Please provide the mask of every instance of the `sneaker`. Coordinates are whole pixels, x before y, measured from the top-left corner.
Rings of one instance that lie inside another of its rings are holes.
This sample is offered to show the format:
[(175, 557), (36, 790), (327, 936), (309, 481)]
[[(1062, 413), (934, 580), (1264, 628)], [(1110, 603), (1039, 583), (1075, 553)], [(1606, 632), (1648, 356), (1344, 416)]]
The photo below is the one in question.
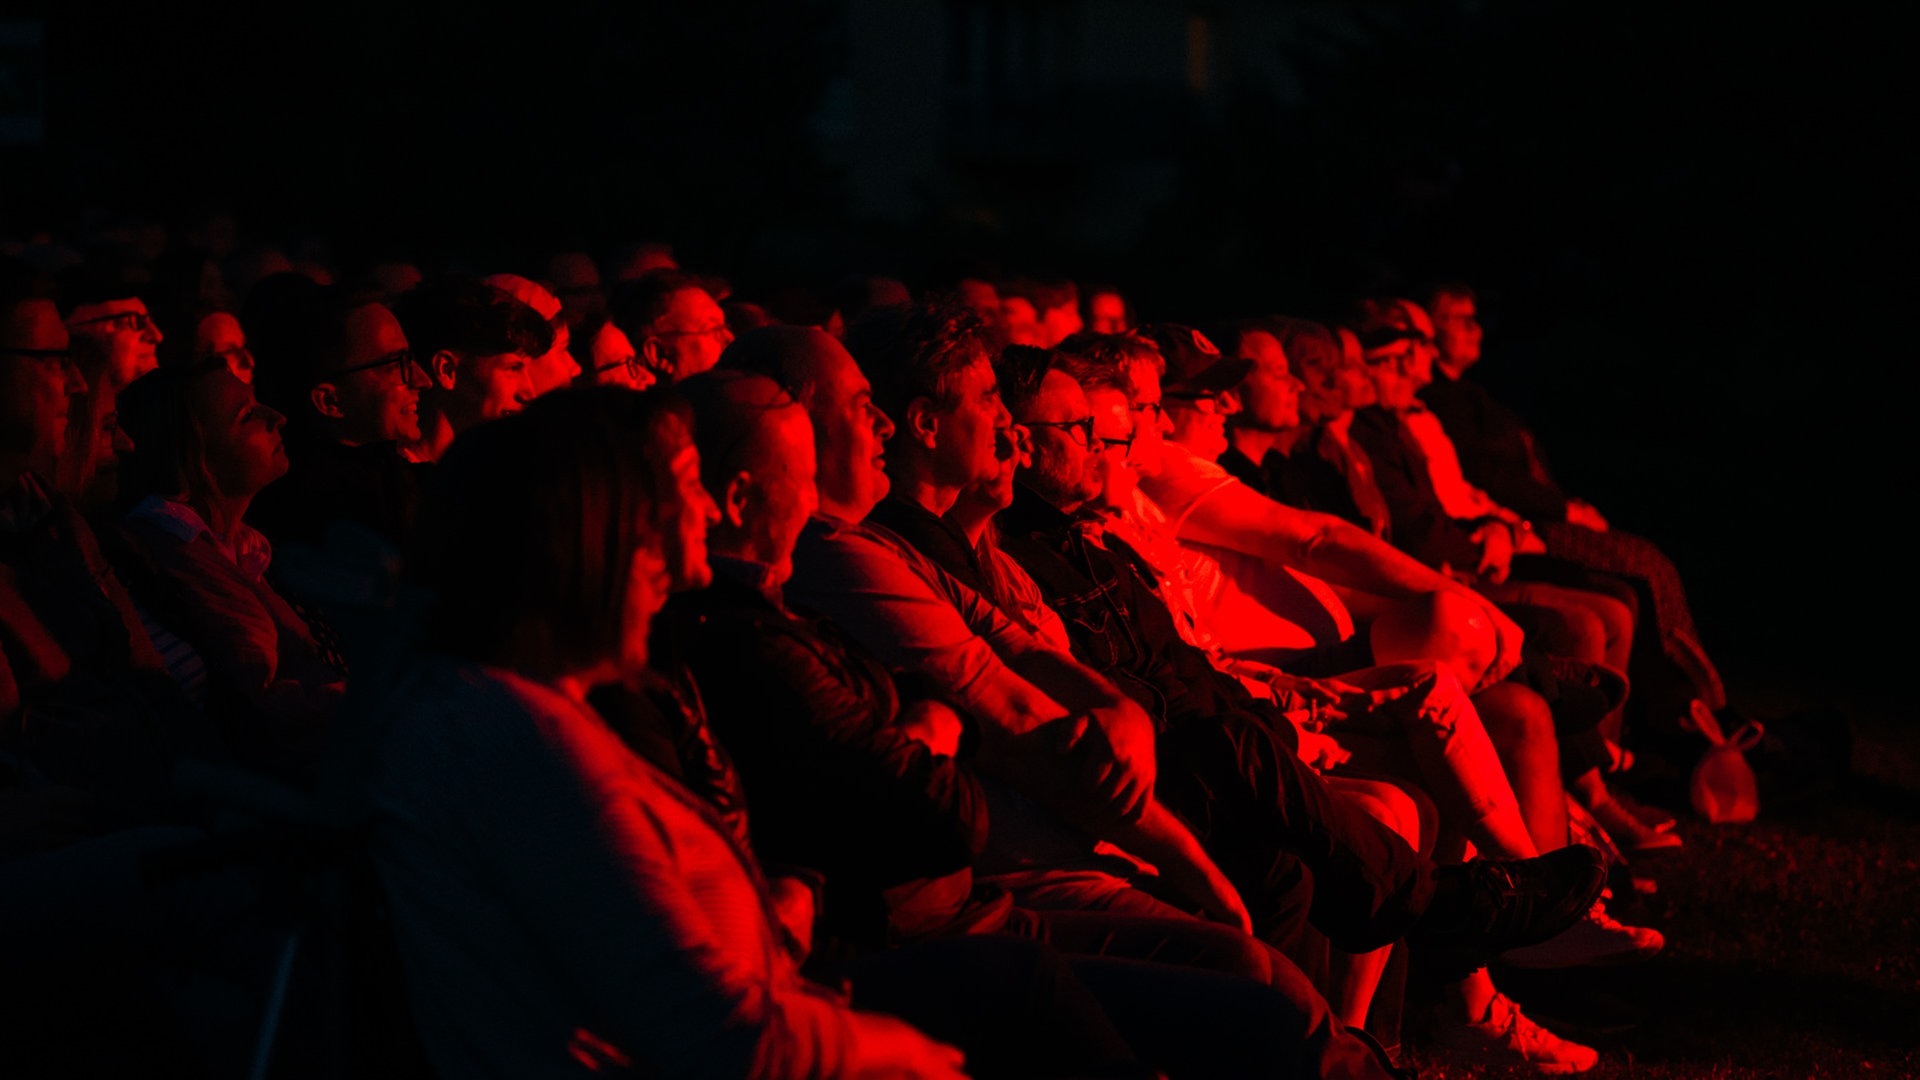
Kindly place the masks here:
[(1621, 849), (1629, 854), (1676, 849), (1683, 846), (1683, 840), (1677, 832), (1660, 830), (1649, 825), (1615, 798), (1609, 798), (1589, 808), (1591, 815)]
[(1658, 833), (1666, 833), (1676, 831), (1678, 824), (1677, 817), (1664, 809), (1646, 804), (1623, 791), (1610, 791), (1615, 800), (1644, 824)]
[(1546, 1075), (1568, 1075), (1588, 1071), (1598, 1063), (1598, 1051), (1556, 1036), (1523, 1015), (1516, 1004), (1504, 994), (1495, 993), (1484, 1018), (1444, 1030), (1433, 1047), (1438, 1054), (1463, 1064), (1504, 1067), (1525, 1067)]
[(1501, 963), (1520, 968), (1564, 968), (1588, 966), (1614, 966), (1640, 962), (1651, 958), (1664, 948), (1664, 937), (1659, 931), (1649, 928), (1627, 926), (1612, 918), (1601, 903), (1596, 901), (1583, 919), (1554, 937), (1533, 945), (1509, 950), (1500, 955)]
[(1433, 902), (1408, 936), (1428, 960), (1443, 969), (1454, 968), (1462, 974), (1507, 951), (1544, 942), (1575, 925), (1590, 912), (1606, 882), (1606, 865), (1598, 849), (1577, 843), (1531, 859), (1507, 860), (1477, 859), (1465, 864), (1437, 869)]

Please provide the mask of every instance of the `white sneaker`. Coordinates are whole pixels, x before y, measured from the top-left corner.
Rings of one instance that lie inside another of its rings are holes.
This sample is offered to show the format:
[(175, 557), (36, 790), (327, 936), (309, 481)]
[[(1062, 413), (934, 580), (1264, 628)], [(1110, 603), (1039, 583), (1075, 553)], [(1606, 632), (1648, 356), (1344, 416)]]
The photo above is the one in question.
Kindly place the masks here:
[(1631, 964), (1649, 959), (1661, 951), (1665, 944), (1663, 935), (1655, 929), (1624, 925), (1608, 915), (1602, 903), (1596, 902), (1583, 920), (1544, 942), (1507, 951), (1500, 956), (1500, 961), (1513, 967), (1543, 969)]
[(1440, 1055), (1463, 1064), (1504, 1067), (1522, 1066), (1547, 1075), (1566, 1075), (1584, 1072), (1596, 1066), (1599, 1056), (1596, 1050), (1558, 1037), (1523, 1015), (1516, 1004), (1503, 994), (1495, 994), (1483, 1019), (1443, 1030), (1433, 1048)]

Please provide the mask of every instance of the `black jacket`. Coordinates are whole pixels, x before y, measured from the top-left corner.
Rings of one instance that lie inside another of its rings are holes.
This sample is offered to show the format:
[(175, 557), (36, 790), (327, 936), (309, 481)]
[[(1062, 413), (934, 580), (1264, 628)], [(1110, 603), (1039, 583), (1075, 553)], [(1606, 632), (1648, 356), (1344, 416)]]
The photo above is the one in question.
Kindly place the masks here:
[(978, 779), (962, 762), (936, 754), (895, 727), (901, 701), (888, 670), (826, 623), (799, 617), (739, 579), (725, 560), (716, 560), (716, 579), (708, 589), (674, 598), (667, 609), (716, 735), (737, 764), (752, 811), (752, 845), (764, 862), (817, 869), (828, 882), (827, 927), (839, 937), (860, 945), (947, 932), (981, 915), (969, 901), (971, 864), (986, 843), (988, 814)]

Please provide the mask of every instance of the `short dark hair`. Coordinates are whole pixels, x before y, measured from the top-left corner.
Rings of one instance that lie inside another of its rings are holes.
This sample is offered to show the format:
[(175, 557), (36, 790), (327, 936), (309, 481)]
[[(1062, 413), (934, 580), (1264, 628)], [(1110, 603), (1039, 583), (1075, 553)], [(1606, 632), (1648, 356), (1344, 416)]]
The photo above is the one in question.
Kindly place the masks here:
[(1029, 345), (1010, 345), (1002, 351), (994, 366), (999, 382), (1003, 402), (1016, 420), (1038, 395), (1046, 375), (1057, 366), (1061, 355), (1054, 350)]
[(512, 353), (533, 357), (544, 355), (553, 345), (554, 328), (536, 312), (499, 289), (460, 275), (429, 279), (394, 301), (392, 311), (401, 324), (413, 352), (425, 362), (441, 351), (451, 352), (463, 359)]
[(908, 402), (925, 396), (943, 407), (954, 403), (953, 386), (955, 376), (976, 362), (993, 359), (992, 341), (986, 321), (973, 309), (951, 304), (899, 305), (874, 309), (847, 331), (846, 347), (872, 385), (875, 405), (889, 416), (903, 419)]
[(725, 484), (742, 468), (750, 468), (770, 415), (786, 408), (802, 408), (800, 402), (773, 378), (762, 374), (735, 369), (714, 368), (676, 384), (675, 389), (689, 402), (697, 435), (702, 483), (718, 499)]
[(691, 438), (691, 420), (684, 400), (668, 389), (640, 392), (605, 386), (555, 390), (535, 401), (524, 412), (477, 426), (456, 439), (434, 471), (407, 547), (406, 576), (436, 593), (424, 641), (431, 648), (537, 675), (550, 675), (606, 659), (621, 639), (633, 553), (645, 546), (662, 544), (677, 501), (669, 461)]
[(1136, 333), (1104, 334), (1081, 332), (1061, 342), (1062, 365), (1086, 387), (1098, 385), (1111, 386), (1132, 395), (1133, 381), (1127, 369), (1137, 363), (1149, 364), (1162, 376), (1166, 370), (1166, 361), (1158, 346), (1151, 340)]

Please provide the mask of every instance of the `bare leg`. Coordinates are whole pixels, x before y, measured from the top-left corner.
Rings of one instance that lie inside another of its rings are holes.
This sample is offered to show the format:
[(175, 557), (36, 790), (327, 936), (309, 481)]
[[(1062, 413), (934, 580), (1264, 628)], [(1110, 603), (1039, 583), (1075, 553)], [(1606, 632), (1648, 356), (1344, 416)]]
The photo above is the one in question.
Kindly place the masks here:
[[(1330, 958), (1330, 977), (1327, 998), (1336, 1015), (1348, 1026), (1364, 1027), (1368, 1011), (1388, 961), (1391, 945), (1360, 954), (1352, 954), (1333, 949)], [(1393, 783), (1347, 776), (1328, 775), (1328, 785), (1353, 800), (1370, 815), (1393, 829), (1412, 846), (1420, 848), (1421, 832), (1418, 803)]]
[(1539, 852), (1550, 852), (1566, 846), (1569, 838), (1564, 789), (1561, 780), (1558, 744), (1550, 708), (1536, 692), (1515, 683), (1502, 682), (1475, 695), (1473, 699), (1519, 801), (1521, 815)]

